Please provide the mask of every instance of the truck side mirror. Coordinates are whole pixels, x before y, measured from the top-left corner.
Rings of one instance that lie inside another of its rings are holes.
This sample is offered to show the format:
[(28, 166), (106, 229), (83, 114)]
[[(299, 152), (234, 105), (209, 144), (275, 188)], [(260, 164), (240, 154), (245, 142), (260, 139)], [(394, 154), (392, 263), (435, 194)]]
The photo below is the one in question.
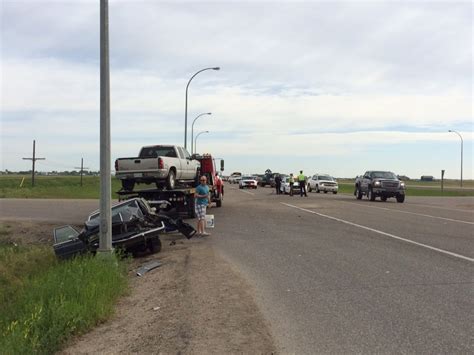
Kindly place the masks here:
[(222, 158), (220, 161), (220, 170), (223, 171), (224, 171), (224, 161)]

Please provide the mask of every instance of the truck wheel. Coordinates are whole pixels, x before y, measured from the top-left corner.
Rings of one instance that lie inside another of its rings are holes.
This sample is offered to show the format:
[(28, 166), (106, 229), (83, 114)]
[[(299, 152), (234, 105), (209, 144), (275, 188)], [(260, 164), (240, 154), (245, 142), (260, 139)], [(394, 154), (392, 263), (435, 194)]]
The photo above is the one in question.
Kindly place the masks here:
[(405, 195), (402, 195), (400, 194), (396, 196), (396, 199), (398, 203), (403, 203), (405, 199)]
[(152, 254), (160, 252), (161, 250), (162, 245), (161, 244), (161, 240), (157, 237), (158, 238), (154, 238), (148, 241), (148, 246), (149, 250)]
[(188, 217), (190, 218), (194, 218), (196, 217), (195, 206), (195, 201), (194, 194), (193, 194), (188, 197)]
[(308, 192), (312, 192), (312, 189), (310, 184), (308, 187)]
[(135, 181), (131, 180), (122, 180), (122, 186), (124, 190), (129, 191), (133, 191), (134, 185), (135, 185)]
[(387, 197), (386, 196), (382, 196), (381, 199), (384, 203), (385, 202), (387, 201)]
[(328, 191), (326, 190), (324, 191), (325, 195)]
[(362, 191), (361, 191), (359, 186), (357, 184), (356, 188), (355, 193), (357, 199), (360, 200), (361, 200), (363, 196)]
[(337, 194), (337, 191), (333, 191), (333, 194)]
[(172, 190), (175, 188), (176, 182), (176, 178), (174, 170), (170, 170), (168, 176), (166, 180), (166, 185), (168, 189), (168, 190)]
[(222, 195), (220, 195), (218, 200), (216, 200), (216, 207), (221, 207), (222, 205)]
[(198, 169), (197, 168), (195, 177), (194, 182), (194, 187), (197, 187), (200, 183), (200, 169)]
[(368, 193), (368, 197), (370, 201), (375, 201), (376, 196), (373, 192), (373, 191), (372, 187), (369, 187)]
[(316, 185), (316, 193), (320, 193), (319, 187), (320, 186)]

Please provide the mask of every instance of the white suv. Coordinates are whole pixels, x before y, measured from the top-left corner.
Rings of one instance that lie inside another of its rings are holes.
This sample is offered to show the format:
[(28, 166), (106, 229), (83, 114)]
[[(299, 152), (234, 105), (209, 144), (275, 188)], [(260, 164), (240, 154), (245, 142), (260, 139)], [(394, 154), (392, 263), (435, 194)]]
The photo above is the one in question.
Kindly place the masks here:
[(332, 177), (326, 174), (314, 174), (309, 182), (308, 192), (315, 191), (318, 193), (322, 190), (324, 193), (331, 192), (336, 195), (338, 191), (338, 184), (336, 180)]

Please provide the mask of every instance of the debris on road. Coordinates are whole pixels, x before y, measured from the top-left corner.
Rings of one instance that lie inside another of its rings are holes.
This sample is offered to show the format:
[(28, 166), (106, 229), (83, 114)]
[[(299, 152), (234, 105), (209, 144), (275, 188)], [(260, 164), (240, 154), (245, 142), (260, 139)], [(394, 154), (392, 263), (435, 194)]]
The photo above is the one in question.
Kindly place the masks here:
[(137, 276), (142, 276), (149, 271), (150, 271), (162, 265), (162, 264), (160, 261), (156, 260), (149, 262), (140, 267), (136, 272)]

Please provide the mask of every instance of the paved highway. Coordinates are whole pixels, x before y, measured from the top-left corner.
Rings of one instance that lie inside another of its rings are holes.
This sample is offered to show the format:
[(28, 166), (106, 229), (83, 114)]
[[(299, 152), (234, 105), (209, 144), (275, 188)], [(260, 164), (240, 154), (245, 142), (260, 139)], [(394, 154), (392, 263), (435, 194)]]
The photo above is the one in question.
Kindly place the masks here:
[(238, 190), (235, 185), (227, 185), (224, 208), (209, 210), (216, 215), (216, 227), (211, 240), (215, 248), (222, 254), (250, 281), (258, 303), (270, 325), (282, 353), (312, 354), (319, 353), (473, 353), (474, 296), (474, 198), (407, 198), (406, 203), (358, 201), (352, 196), (310, 193), (308, 197), (275, 195), (272, 189)]
[[(253, 293), (273, 332), (281, 353), (313, 354), (318, 353), (430, 353), (461, 354), (474, 352), (473, 326), (474, 322), (474, 198), (420, 198), (408, 197), (406, 203), (357, 201), (353, 196), (311, 193), (305, 198), (275, 195), (271, 188), (260, 188), (256, 191), (239, 190), (228, 184), (223, 208), (210, 210), (216, 217), (216, 227), (208, 241), (251, 283)], [(98, 207), (98, 200), (28, 200), (0, 199), (0, 219), (26, 219), (81, 224), (89, 213)]]

